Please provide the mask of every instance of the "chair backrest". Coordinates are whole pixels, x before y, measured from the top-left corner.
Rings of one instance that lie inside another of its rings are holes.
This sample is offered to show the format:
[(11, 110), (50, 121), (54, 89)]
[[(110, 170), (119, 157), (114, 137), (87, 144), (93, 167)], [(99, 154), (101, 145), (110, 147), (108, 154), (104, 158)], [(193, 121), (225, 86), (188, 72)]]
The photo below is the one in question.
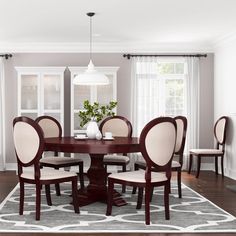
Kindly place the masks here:
[(168, 117), (158, 117), (147, 124), (143, 129), (140, 136), (140, 145), (142, 154), (147, 164), (146, 167), (146, 173), (150, 172), (152, 167), (160, 171), (165, 171), (169, 179), (171, 175), (171, 163), (173, 155), (175, 149), (176, 137), (177, 132), (176, 125), (174, 118)]
[(132, 126), (129, 120), (124, 117), (120, 116), (110, 116), (112, 117), (108, 117), (103, 120), (100, 125), (100, 130), (103, 135), (106, 133), (104, 132), (112, 132), (112, 135), (118, 137), (131, 137), (132, 135)]
[(18, 169), (19, 174), (23, 173), (22, 172), (22, 167), (28, 167), (26, 166), (36, 165), (35, 169), (39, 169), (39, 160), (41, 157), (44, 150), (44, 141), (43, 132), (39, 125), (33, 120), (27, 117), (16, 117), (13, 121), (13, 135), (16, 157), (17, 155), (18, 167), (20, 170)]
[(176, 139), (175, 154), (178, 155), (182, 155), (184, 151), (185, 143), (186, 139), (187, 125), (187, 118), (183, 116), (178, 116), (174, 117), (175, 121), (176, 121), (177, 129), (177, 135)]
[(220, 117), (216, 122), (214, 128), (214, 134), (217, 141), (217, 148), (219, 148), (219, 144), (220, 145), (224, 146), (226, 138), (226, 130), (228, 121), (228, 117), (224, 116)]
[(62, 129), (60, 123), (54, 118), (50, 116), (41, 116), (37, 118), (36, 119), (35, 121), (39, 124), (43, 131), (44, 135), (45, 138), (56, 137), (61, 137), (62, 135)]

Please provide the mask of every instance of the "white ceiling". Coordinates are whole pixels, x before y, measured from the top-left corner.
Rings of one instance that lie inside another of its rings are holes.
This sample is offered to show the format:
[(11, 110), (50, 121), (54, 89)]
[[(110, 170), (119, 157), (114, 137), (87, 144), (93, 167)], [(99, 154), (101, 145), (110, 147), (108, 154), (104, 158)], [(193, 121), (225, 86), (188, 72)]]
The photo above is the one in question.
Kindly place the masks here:
[(88, 51), (89, 33), (89, 17), (85, 14), (90, 11), (97, 13), (93, 18), (93, 50), (100, 52), (119, 51), (134, 52), (167, 51), (171, 52), (176, 51), (211, 51), (215, 43), (224, 38), (236, 33), (236, 0), (0, 0), (0, 52), (41, 51), (66, 51), (70, 52), (81, 51)]

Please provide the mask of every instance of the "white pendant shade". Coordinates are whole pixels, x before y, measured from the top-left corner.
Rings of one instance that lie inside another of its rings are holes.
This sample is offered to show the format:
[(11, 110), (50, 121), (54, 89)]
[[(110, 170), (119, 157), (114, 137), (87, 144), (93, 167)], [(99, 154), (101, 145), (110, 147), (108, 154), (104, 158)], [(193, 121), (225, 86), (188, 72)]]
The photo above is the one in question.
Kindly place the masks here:
[(89, 62), (87, 70), (84, 73), (80, 74), (79, 74), (74, 78), (73, 83), (77, 85), (105, 85), (109, 84), (109, 80), (107, 76), (102, 73), (97, 71), (95, 68), (91, 59), (92, 57), (92, 18), (95, 14), (94, 12), (90, 12), (86, 15), (90, 17), (90, 62)]
[(94, 66), (92, 60), (90, 60), (88, 67), (83, 74), (79, 74), (74, 78), (73, 83), (77, 85), (105, 85), (109, 84), (109, 80), (107, 76), (102, 73), (97, 71)]

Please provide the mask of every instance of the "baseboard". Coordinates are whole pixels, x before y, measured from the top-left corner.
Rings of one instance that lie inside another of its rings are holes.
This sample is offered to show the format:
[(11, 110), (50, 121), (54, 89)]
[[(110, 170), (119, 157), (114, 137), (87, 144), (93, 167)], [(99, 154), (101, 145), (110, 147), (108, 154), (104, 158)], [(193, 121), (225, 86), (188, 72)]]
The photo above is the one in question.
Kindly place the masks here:
[(14, 170), (15, 172), (17, 169), (17, 164), (15, 163), (6, 163), (6, 170), (10, 171)]
[(226, 170), (227, 175), (228, 173), (227, 177), (229, 174), (229, 177), (235, 180), (236, 180), (236, 171), (231, 169), (227, 170), (229, 171)]

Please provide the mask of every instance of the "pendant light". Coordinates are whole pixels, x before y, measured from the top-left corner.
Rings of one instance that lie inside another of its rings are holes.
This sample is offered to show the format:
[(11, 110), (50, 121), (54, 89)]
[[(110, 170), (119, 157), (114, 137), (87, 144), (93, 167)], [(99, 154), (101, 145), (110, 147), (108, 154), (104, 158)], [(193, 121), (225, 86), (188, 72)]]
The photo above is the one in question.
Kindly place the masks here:
[(92, 17), (96, 14), (92, 12), (90, 12), (86, 15), (90, 17), (90, 60), (87, 68), (84, 73), (80, 74), (79, 74), (74, 78), (73, 83), (77, 85), (105, 85), (109, 84), (109, 80), (107, 76), (100, 72), (99, 72), (96, 70), (92, 61)]

